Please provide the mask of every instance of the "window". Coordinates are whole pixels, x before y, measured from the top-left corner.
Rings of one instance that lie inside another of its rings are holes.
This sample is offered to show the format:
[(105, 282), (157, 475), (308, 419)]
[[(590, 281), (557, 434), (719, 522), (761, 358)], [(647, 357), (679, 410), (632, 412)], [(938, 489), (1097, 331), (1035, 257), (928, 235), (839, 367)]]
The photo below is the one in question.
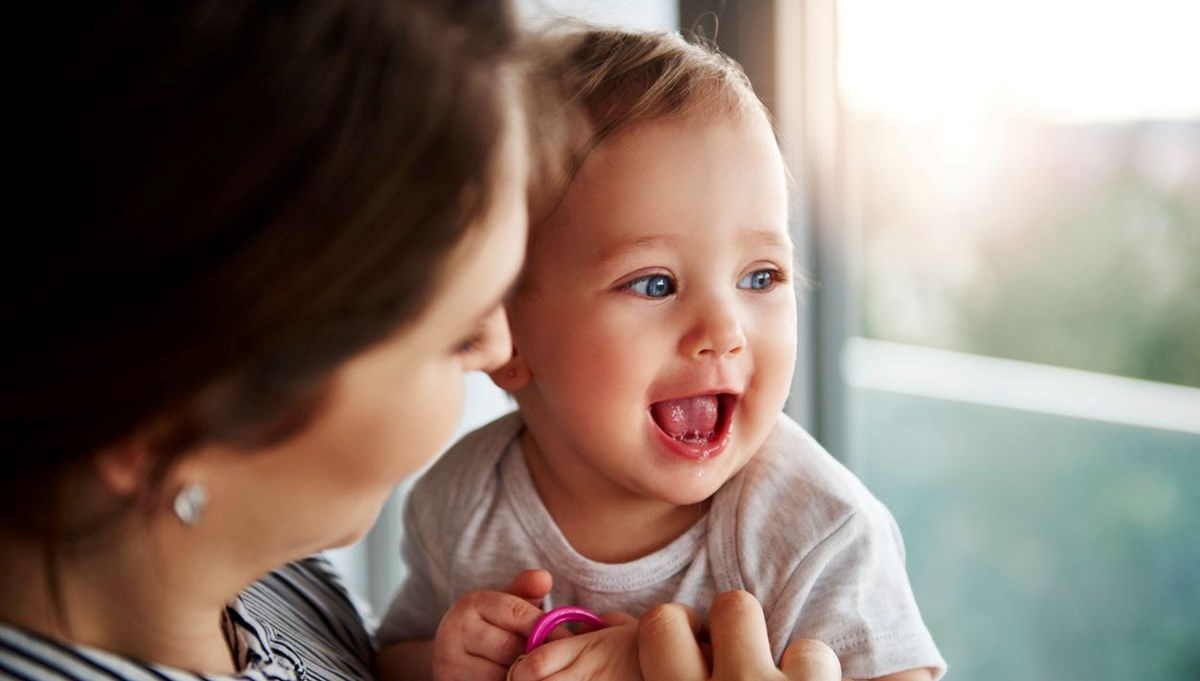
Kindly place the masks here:
[(752, 3), (681, 0), (681, 26), (720, 17), (719, 45), (742, 62), (774, 116), (799, 189), (794, 231), (814, 283), (804, 309), (803, 344), (791, 412), (891, 507), (906, 537), (909, 572), (926, 620), (951, 666), (951, 680), (1193, 678), (1200, 674), (1200, 566), (1200, 250), (1200, 90), (1193, 85), (1200, 52), (1192, 27), (1200, 24), (1200, 5), (1164, 0), (1141, 2), (930, 0), (762, 0)]
[(839, 174), (835, 209), (845, 248), (847, 335), (840, 356), (844, 377), (845, 454), (869, 486), (893, 509), (905, 534), (914, 589), (956, 679), (1085, 678), (1194, 678), (1200, 671), (1200, 493), (1200, 153), (1200, 91), (1194, 84), (1200, 49), (1191, 28), (1200, 24), (1200, 5), (1162, 0), (1134, 3), (1061, 0), (990, 2), (839, 0), (836, 72), (841, 144), (835, 166), (812, 170)]

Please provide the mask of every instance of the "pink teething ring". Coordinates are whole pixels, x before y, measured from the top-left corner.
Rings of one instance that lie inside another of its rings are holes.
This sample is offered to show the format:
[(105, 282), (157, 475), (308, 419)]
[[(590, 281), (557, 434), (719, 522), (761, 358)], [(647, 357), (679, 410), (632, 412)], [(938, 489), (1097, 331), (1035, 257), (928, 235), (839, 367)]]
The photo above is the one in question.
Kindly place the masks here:
[(563, 606), (549, 611), (539, 618), (535, 624), (528, 639), (525, 653), (528, 654), (543, 643), (548, 635), (559, 625), (570, 622), (579, 622), (591, 625), (595, 629), (602, 629), (608, 626), (602, 619), (586, 609), (574, 606)]

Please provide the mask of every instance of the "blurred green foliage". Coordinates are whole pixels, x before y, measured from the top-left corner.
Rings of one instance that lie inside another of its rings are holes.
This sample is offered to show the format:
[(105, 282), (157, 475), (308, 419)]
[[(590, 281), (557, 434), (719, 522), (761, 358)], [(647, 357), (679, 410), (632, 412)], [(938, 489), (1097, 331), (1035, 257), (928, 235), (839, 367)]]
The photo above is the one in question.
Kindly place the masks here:
[[(1186, 126), (1167, 124), (1104, 127), (1091, 131), (1110, 147), (1110, 164), (1099, 170), (1085, 192), (1066, 192), (1052, 201), (1022, 206), (1023, 224), (1018, 238), (998, 238), (984, 245), (986, 256), (980, 276), (956, 293), (956, 305), (961, 314), (962, 348), (971, 352), (1200, 387), (1200, 173), (1171, 182), (1159, 178), (1154, 162), (1172, 163), (1146, 150), (1177, 129), (1186, 148)], [(1194, 150), (1200, 166), (1200, 146)]]
[(866, 118), (853, 121), (852, 133), (858, 141), (858, 170), (851, 180), (865, 258), (860, 290), (863, 315), (859, 331), (869, 337), (1200, 387), (1200, 121), (1044, 126), (1010, 124), (995, 128), (990, 145), (975, 138), (976, 155), (945, 158), (947, 132)]

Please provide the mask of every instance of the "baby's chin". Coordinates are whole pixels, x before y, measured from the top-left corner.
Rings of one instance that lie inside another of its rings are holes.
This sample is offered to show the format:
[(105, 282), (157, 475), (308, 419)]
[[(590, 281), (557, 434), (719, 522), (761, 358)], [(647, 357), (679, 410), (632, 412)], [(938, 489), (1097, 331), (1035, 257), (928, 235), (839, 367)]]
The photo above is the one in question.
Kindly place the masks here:
[(660, 485), (655, 497), (660, 501), (676, 506), (689, 506), (705, 503), (715, 495), (723, 485), (736, 475), (737, 470), (729, 471), (723, 462), (710, 461), (702, 464), (696, 463), (690, 471), (677, 472), (668, 485)]

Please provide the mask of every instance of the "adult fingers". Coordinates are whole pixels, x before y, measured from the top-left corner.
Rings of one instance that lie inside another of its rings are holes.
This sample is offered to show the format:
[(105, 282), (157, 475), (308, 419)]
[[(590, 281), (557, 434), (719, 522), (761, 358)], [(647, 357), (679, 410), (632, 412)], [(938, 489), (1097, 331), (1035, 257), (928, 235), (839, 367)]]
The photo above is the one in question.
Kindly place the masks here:
[[(557, 640), (571, 636), (592, 632), (598, 629), (587, 623), (573, 623), (574, 629), (569, 629), (567, 625), (561, 625), (555, 628), (547, 638), (548, 641)], [(625, 612), (615, 611), (598, 615), (610, 627), (626, 625), (635, 625), (639, 622), (637, 618)]]
[(708, 665), (697, 641), (697, 637), (701, 630), (701, 621), (694, 611), (679, 604), (665, 604), (651, 609), (639, 620), (638, 635), (638, 654), (643, 678), (647, 681), (703, 681), (709, 678)]
[(506, 681), (507, 667), (479, 657), (468, 657), (450, 666), (443, 666), (441, 670), (442, 678), (469, 679), (476, 681)]
[(605, 621), (610, 626), (630, 625), (638, 623), (638, 619), (625, 612), (617, 611), (605, 613), (600, 615), (601, 619)]
[(509, 673), (508, 681), (528, 681), (548, 679), (572, 666), (586, 646), (577, 637), (568, 637), (555, 642), (549, 642), (539, 647), (515, 663)]
[(841, 681), (842, 677), (840, 663), (836, 655), (829, 646), (817, 640), (806, 639), (794, 641), (785, 651), (781, 661), (781, 669), (787, 679), (794, 681)]
[(764, 615), (760, 604), (750, 593), (738, 590), (719, 594), (714, 600), (709, 615), (713, 661), (713, 679), (764, 678), (778, 674), (772, 657)]

